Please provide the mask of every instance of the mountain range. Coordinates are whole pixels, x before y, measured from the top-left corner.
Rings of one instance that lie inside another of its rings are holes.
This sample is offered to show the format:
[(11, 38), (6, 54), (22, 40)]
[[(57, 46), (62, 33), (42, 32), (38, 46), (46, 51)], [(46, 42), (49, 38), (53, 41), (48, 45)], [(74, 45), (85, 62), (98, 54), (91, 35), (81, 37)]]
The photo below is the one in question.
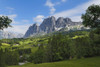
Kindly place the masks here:
[(0, 30), (0, 39), (3, 39), (7, 38), (5, 39), (17, 38), (22, 38), (23, 36), (23, 34), (15, 33), (10, 32), (6, 31), (4, 31)]
[(52, 17), (49, 17), (43, 20), (43, 22), (39, 25), (36, 23), (29, 27), (29, 28), (25, 34), (24, 37), (34, 36), (38, 34), (44, 35), (45, 34), (57, 31), (61, 31), (65, 29), (68, 29), (65, 31), (73, 30), (78, 29), (76, 30), (81, 30), (83, 27), (82, 22), (75, 22), (70, 19), (71, 18), (67, 18), (59, 17), (57, 20), (54, 16), (50, 16)]

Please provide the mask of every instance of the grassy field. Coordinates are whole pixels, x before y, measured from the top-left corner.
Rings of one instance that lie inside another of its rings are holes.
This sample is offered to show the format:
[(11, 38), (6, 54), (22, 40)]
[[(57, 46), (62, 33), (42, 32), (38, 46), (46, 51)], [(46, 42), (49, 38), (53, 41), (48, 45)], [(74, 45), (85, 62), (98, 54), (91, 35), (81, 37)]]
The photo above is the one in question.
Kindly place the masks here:
[(100, 57), (94, 57), (90, 58), (76, 59), (70, 60), (57, 62), (49, 63), (35, 64), (29, 63), (22, 66), (7, 66), (10, 67), (100, 67)]

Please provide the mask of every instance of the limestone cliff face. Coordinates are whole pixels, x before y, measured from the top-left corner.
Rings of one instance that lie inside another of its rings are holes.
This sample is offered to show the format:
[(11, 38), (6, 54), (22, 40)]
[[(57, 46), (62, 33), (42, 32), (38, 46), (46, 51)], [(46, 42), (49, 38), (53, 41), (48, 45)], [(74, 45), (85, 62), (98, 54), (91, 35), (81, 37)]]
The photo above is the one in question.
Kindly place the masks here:
[(40, 26), (40, 31), (38, 32), (43, 32), (48, 33), (52, 32), (56, 29), (54, 29), (56, 21), (55, 17), (51, 16), (53, 17), (50, 17), (46, 19), (45, 18), (43, 22)]
[(63, 28), (67, 26), (65, 25), (71, 24), (69, 23), (73, 23), (72, 22), (70, 18), (67, 18), (59, 17), (56, 22), (56, 28), (64, 27)]
[(40, 33), (44, 34), (42, 33), (48, 33), (56, 31), (58, 31), (63, 28), (65, 28), (71, 26), (80, 25), (83, 23), (79, 22), (73, 22), (70, 18), (66, 18), (60, 17), (56, 20), (57, 19), (53, 16), (49, 17), (45, 19), (44, 20), (39, 27), (37, 24), (33, 24), (32, 27), (31, 25), (25, 34), (26, 35), (23, 37), (28, 37), (32, 35), (35, 35)]
[(38, 24), (34, 23), (36, 24), (34, 24), (31, 26), (30, 26), (25, 35), (25, 37), (26, 37), (39, 33), (39, 28)]

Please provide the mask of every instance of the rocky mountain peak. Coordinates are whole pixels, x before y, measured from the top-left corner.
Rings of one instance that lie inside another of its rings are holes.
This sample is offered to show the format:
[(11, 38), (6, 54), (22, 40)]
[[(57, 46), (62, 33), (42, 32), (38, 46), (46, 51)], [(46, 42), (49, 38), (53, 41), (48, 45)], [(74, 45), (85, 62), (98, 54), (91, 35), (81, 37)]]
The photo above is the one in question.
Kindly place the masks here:
[(62, 23), (64, 20), (64, 18), (63, 17), (59, 17), (57, 20), (57, 22), (58, 22)]
[(51, 30), (53, 30), (55, 25), (56, 19), (54, 16), (52, 16), (46, 19), (44, 19), (44, 20), (40, 26), (40, 31), (48, 33), (53, 31)]
[(67, 27), (65, 26), (69, 24), (73, 22), (70, 20), (72, 19), (68, 18), (59, 17), (56, 22), (56, 28), (62, 28)]
[(64, 21), (68, 23), (71, 23), (73, 21), (69, 18), (64, 18)]
[(39, 27), (36, 23), (31, 26), (30, 26), (25, 35), (25, 37), (27, 37), (31, 35), (37, 34), (42, 32), (43, 33), (48, 33), (52, 32), (57, 31), (68, 26), (71, 26), (80, 24), (82, 23), (70, 21), (72, 20), (70, 18), (66, 18), (60, 17), (56, 20), (57, 19), (53, 16), (51, 16), (47, 18), (43, 20), (43, 21), (40, 25)]
[(34, 25), (33, 23), (32, 27), (31, 25), (25, 34), (25, 37), (29, 37), (27, 36), (32, 35), (35, 33), (38, 33), (39, 31), (39, 25), (35, 23)]

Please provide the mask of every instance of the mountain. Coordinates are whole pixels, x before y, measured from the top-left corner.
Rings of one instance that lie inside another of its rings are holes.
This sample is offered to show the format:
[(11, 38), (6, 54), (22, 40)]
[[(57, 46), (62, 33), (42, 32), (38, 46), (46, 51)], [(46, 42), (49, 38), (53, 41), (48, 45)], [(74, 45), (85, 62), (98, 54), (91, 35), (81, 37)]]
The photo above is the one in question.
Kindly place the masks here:
[(82, 25), (82, 23), (80, 22), (73, 22), (70, 18), (66, 18), (60, 17), (56, 20), (57, 19), (53, 16), (52, 16), (50, 17), (49, 17), (45, 19), (44, 20), (40, 25), (40, 26), (36, 24), (36, 23), (29, 27), (29, 28), (25, 34), (24, 37), (35, 36), (33, 35), (41, 34), (41, 35), (53, 32), (58, 31), (62, 31), (62, 28), (64, 31), (64, 28), (68, 30), (66, 31), (71, 30), (75, 28), (75, 29), (78, 28), (76, 29), (81, 29)]
[(38, 24), (34, 23), (36, 24), (34, 24), (31, 26), (29, 28), (26, 33), (28, 34), (25, 34), (25, 37), (32, 36), (30, 35), (37, 34), (39, 32), (39, 28)]
[(40, 26), (39, 28), (39, 32), (43, 32), (48, 33), (53, 32), (55, 30), (54, 26), (55, 28), (56, 18), (52, 16), (53, 17), (51, 17), (44, 19), (44, 20)]
[(22, 38), (23, 36), (23, 34), (15, 33), (10, 32), (6, 31), (1, 31), (0, 29), (0, 39), (4, 39), (5, 38), (9, 39), (14, 38)]

